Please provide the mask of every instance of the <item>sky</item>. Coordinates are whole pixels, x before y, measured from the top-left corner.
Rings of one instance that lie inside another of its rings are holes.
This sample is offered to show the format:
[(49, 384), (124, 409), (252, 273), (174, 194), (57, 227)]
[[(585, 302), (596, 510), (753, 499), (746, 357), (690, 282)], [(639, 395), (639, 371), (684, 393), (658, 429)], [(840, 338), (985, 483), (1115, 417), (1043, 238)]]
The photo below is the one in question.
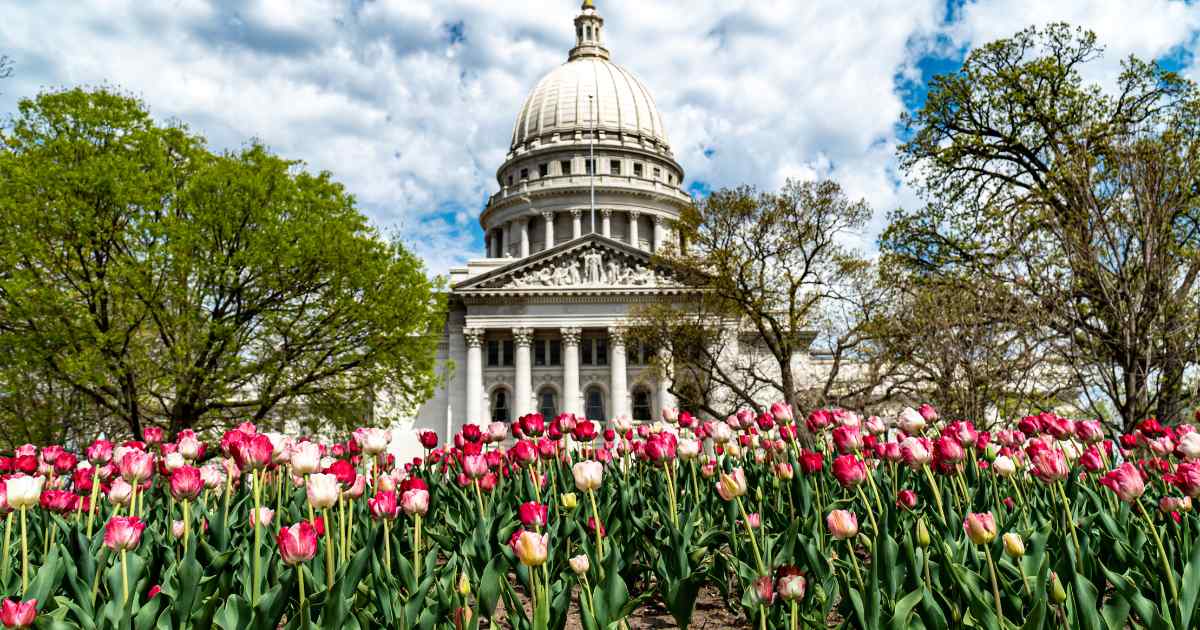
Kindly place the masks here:
[[(0, 8), (0, 52), (14, 61), (14, 76), (0, 82), (0, 118), (9, 118), (18, 100), (43, 90), (82, 85), (112, 85), (140, 98), (158, 120), (183, 122), (219, 150), (237, 150), (255, 138), (286, 158), (302, 160), (311, 170), (328, 170), (347, 187), (382, 234), (399, 236), (437, 274), (483, 253), (477, 217), (497, 184), (495, 174), (507, 151), (516, 114), (537, 79), (567, 59), (578, 1), (517, 2), (496, 0), (76, 0), (68, 2), (26, 0)], [(687, 174), (686, 189), (696, 194), (745, 183), (772, 190), (790, 178), (835, 178), (853, 196), (870, 202), (876, 217), (853, 242), (869, 251), (890, 210), (921, 203), (896, 167), (895, 149), (905, 134), (900, 117), (920, 105), (933, 74), (955, 71), (969, 49), (1032, 26), (1063, 20), (1095, 31), (1107, 54), (1087, 69), (1089, 79), (1111, 83), (1128, 54), (1156, 60), (1195, 79), (1200, 77), (1195, 55), (1200, 42), (1200, 5), (1180, 0), (687, 0), (596, 0), (613, 60), (639, 76), (657, 100), (675, 156)]]

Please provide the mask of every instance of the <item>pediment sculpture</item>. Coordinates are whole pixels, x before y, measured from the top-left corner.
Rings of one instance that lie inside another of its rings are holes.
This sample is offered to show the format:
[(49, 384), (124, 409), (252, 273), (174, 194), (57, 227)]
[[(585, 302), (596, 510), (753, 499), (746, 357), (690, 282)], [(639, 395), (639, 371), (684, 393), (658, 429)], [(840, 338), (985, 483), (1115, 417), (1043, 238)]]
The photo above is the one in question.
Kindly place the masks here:
[(574, 252), (574, 256), (546, 261), (531, 269), (517, 270), (511, 274), (503, 276), (488, 284), (495, 288), (529, 289), (534, 288), (573, 288), (654, 287), (665, 283), (666, 279), (648, 265), (622, 256), (616, 252), (595, 247)]

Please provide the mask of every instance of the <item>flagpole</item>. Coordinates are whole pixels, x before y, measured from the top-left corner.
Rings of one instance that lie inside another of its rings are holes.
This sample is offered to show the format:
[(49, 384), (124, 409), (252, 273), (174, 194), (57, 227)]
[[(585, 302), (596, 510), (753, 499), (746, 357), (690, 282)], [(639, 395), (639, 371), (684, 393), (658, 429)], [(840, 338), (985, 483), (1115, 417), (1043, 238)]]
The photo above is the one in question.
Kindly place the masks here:
[(591, 233), (596, 233), (595, 218), (595, 189), (594, 184), (597, 167), (594, 158), (594, 149), (596, 129), (593, 105), (594, 105), (593, 95), (589, 95), (589, 116), (592, 128), (590, 138), (589, 152), (590, 174), (590, 217)]

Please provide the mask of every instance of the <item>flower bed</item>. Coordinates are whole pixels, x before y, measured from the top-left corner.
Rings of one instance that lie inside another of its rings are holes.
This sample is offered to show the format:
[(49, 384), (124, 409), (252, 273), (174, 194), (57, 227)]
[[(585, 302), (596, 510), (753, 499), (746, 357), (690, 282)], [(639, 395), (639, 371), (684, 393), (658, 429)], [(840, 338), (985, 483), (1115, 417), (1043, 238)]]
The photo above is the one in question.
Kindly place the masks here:
[(701, 591), (752, 628), (798, 628), (840, 623), (860, 627), (1192, 628), (1200, 582), (1200, 533), (1190, 500), (1200, 492), (1200, 434), (1148, 420), (1116, 441), (1106, 439), (1099, 423), (1042, 414), (984, 433), (965, 421), (941, 422), (933, 408), (906, 409), (892, 423), (839, 410), (816, 410), (799, 423), (785, 404), (759, 415), (747, 411), (713, 423), (670, 410), (655, 428), (617, 419), (604, 428), (566, 414), (548, 422), (536, 414), (507, 425), (467, 426), (445, 446), (432, 432), (420, 436), (426, 456), (398, 463), (384, 453), (391, 437), (380, 429), (359, 429), (344, 443), (324, 444), (239, 426), (210, 446), (186, 430), (167, 443), (158, 429), (118, 446), (99, 439), (77, 455), (59, 446), (24, 446), (0, 461), (4, 539), (0, 565), (0, 622), (6, 627), (113, 628), (473, 628), (499, 624), (514, 628), (624, 628), (645, 608), (664, 610), (680, 628), (692, 623)]

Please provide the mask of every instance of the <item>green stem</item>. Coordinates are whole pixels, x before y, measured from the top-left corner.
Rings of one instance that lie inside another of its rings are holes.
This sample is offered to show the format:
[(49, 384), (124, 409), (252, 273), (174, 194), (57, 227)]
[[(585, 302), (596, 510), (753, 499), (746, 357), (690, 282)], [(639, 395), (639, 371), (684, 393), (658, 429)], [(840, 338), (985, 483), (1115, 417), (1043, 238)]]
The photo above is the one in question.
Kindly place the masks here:
[(325, 529), (326, 571), (326, 588), (331, 593), (334, 585), (334, 550), (332, 542), (333, 538), (333, 533), (328, 508), (323, 508), (323, 517)]
[(123, 605), (128, 604), (129, 594), (129, 589), (126, 554), (127, 554), (126, 549), (122, 549), (120, 558), (122, 573), (123, 599), (122, 601)]
[(99, 471), (98, 467), (93, 466), (92, 490), (90, 495), (89, 508), (87, 527), (87, 537), (90, 542), (93, 533), (94, 519), (96, 512), (96, 505), (98, 497), (99, 487)]
[(790, 603), (790, 630), (797, 630), (798, 626), (798, 605), (797, 601), (793, 599)]
[(847, 538), (846, 542), (848, 550), (852, 563), (854, 569), (855, 575), (860, 587), (860, 591), (865, 596), (866, 592), (864, 583), (859, 566), (856, 554), (854, 552), (853, 544), (851, 543), (851, 539)]
[[(183, 546), (183, 554), (187, 556), (190, 530), (190, 500), (185, 499), (182, 506), (183, 512), (183, 527), (184, 527), (182, 540)], [(256, 520), (258, 516), (256, 515)]]
[(91, 605), (94, 610), (98, 592), (99, 584), (105, 561), (105, 555), (109, 549), (105, 546), (101, 546), (98, 560), (91, 590)]
[(1065, 493), (1062, 482), (1056, 482), (1055, 485), (1063, 502), (1064, 512), (1065, 517), (1068, 523), (1073, 543), (1076, 550), (1077, 568), (1082, 572), (1082, 552), (1077, 535), (1073, 516), (1069, 500)]
[(254, 544), (252, 552), (253, 560), (252, 605), (256, 607), (259, 602), (261, 570), (260, 550), (262, 525), (260, 512), (261, 498), (261, 484), (259, 471), (255, 470), (252, 475), (254, 506)]
[(601, 531), (602, 523), (598, 511), (598, 506), (594, 494), (594, 490), (589, 490), (588, 494), (592, 509), (595, 526), (595, 532), (597, 555), (597, 561), (598, 567), (602, 567), (604, 555), (603, 538)]
[(27, 525), (26, 517), (27, 506), (21, 506), (21, 518), (22, 560), (22, 595), (26, 595), (28, 588), (29, 557), (28, 554)]
[(303, 608), (305, 604), (306, 600), (304, 584), (304, 578), (303, 563), (296, 565), (296, 570), (298, 574), (299, 598), (300, 607)]
[(385, 557), (384, 562), (386, 571), (390, 577), (391, 574), (391, 564), (390, 557), (391, 559), (390, 544), (390, 520), (386, 518), (383, 519)]
[(480, 488), (478, 479), (473, 480), (479, 513), (481, 520), (484, 516), (484, 512), (485, 512), (481, 489)]
[(1157, 546), (1164, 571), (1166, 575), (1172, 596), (1172, 604), (1177, 606), (1180, 602), (1178, 590), (1176, 583), (1174, 574), (1157, 528), (1152, 521), (1139, 500), (1134, 500), (1137, 506), (1153, 536)]
[(414, 534), (413, 555), (414, 575), (418, 584), (420, 583), (421, 569), (421, 523), (422, 519), (421, 515), (417, 514), (414, 517)]
[(5, 518), (5, 531), (3, 549), (3, 565), (2, 569), (3, 581), (6, 583), (10, 575), (10, 555), (11, 533), (13, 522), (13, 513), (11, 511)]
[(947, 522), (939, 486), (928, 465), (922, 467), (930, 486), (931, 491), (934, 496), (935, 501), (938, 512), (944, 526)]
[(761, 556), (753, 530), (750, 526), (744, 506), (741, 497), (737, 497), (736, 499), (744, 526), (747, 532), (760, 577), (767, 575), (767, 570)]
[(984, 548), (989, 567), (992, 589), (997, 615), (1000, 621), (1000, 626), (1004, 627), (1005, 623), (995, 567), (993, 559), (990, 552), (990, 547), (985, 544)]
[(868, 499), (860, 486), (858, 486), (857, 489), (858, 493), (864, 504), (865, 510), (871, 522), (873, 531), (873, 535), (878, 536), (879, 532), (879, 529)]

